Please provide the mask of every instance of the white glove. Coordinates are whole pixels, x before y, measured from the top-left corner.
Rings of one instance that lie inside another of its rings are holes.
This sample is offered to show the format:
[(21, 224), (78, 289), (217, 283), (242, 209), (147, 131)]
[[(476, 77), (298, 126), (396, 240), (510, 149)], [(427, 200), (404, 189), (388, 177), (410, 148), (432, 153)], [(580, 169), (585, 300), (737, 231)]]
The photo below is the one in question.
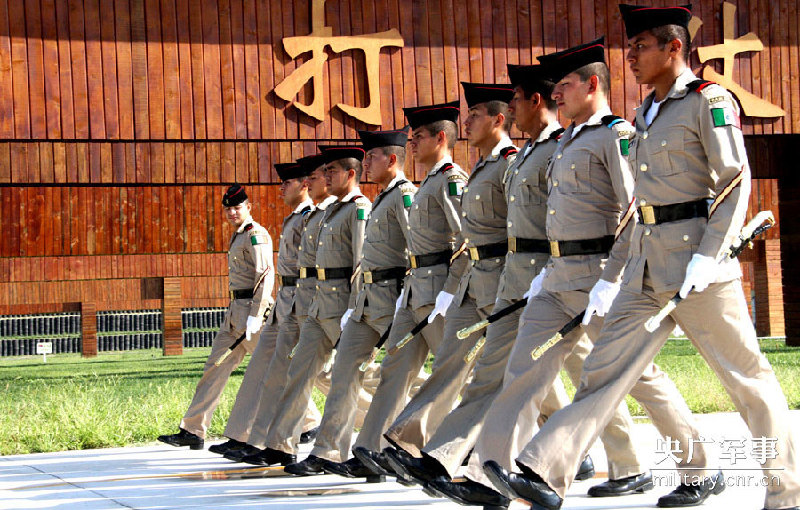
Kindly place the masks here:
[(440, 291), (436, 298), (434, 308), (428, 318), (428, 323), (432, 323), (439, 314), (444, 318), (448, 309), (454, 298), (454, 295), (444, 291)]
[(593, 315), (603, 317), (609, 310), (615, 298), (620, 290), (620, 283), (612, 283), (600, 278), (589, 293), (589, 303), (586, 309), (584, 317), (582, 321), (582, 325), (588, 325)]
[(685, 298), (693, 288), (697, 292), (701, 292), (707, 288), (709, 284), (715, 281), (717, 275), (718, 265), (714, 259), (710, 257), (695, 253), (687, 266), (685, 279), (679, 291), (680, 298)]
[(347, 322), (352, 314), (354, 310), (355, 309), (347, 309), (341, 318), (340, 323), (340, 330), (344, 331), (343, 330)]
[(537, 276), (532, 279), (529, 289), (523, 295), (523, 299), (529, 299), (536, 296), (541, 290), (544, 277), (546, 271), (544, 267)]
[(246, 340), (250, 341), (251, 337), (255, 334), (261, 329), (263, 320), (261, 317), (252, 316), (248, 316), (246, 326)]
[(395, 311), (396, 315), (400, 308), (402, 308), (402, 304), (404, 297), (405, 288), (402, 288), (399, 296), (396, 302)]

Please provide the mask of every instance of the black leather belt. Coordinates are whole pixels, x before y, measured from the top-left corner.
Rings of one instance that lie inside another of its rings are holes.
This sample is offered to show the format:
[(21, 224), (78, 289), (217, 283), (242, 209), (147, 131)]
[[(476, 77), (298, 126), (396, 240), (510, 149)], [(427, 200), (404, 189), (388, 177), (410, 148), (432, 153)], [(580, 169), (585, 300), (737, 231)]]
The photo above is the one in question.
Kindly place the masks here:
[(369, 284), (379, 281), (403, 279), (406, 273), (406, 269), (403, 267), (392, 267), (394, 268), (371, 270), (373, 271), (364, 271), (363, 274), (364, 283)]
[(508, 240), (509, 251), (514, 252), (546, 253), (550, 253), (550, 244), (547, 240), (533, 239), (510, 237)]
[(549, 241), (550, 249), (550, 255), (553, 257), (559, 257), (577, 255), (584, 255), (608, 253), (613, 245), (615, 240), (615, 236), (611, 235), (602, 237), (590, 239), (563, 241)]
[(417, 268), (431, 266), (443, 263), (448, 263), (452, 254), (451, 250), (443, 250), (443, 251), (420, 255), (410, 255), (411, 268)]
[(503, 241), (501, 242), (472, 247), (468, 249), (471, 260), (476, 261), (484, 259), (505, 256), (508, 251), (508, 241)]
[(281, 287), (291, 287), (297, 285), (298, 277), (294, 276), (286, 276), (278, 275), (278, 282)]
[(240, 299), (252, 299), (254, 294), (252, 289), (242, 289), (240, 290), (233, 290), (229, 291), (229, 293), (231, 300)]
[(697, 201), (667, 205), (657, 206), (640, 206), (638, 209), (640, 221), (644, 224), (649, 225), (657, 225), (663, 223), (695, 218), (701, 217), (708, 218), (708, 203), (704, 200), (697, 200)]
[(316, 268), (317, 275), (317, 279), (320, 281), (332, 280), (333, 279), (350, 278), (353, 272), (351, 267), (339, 267), (335, 268)]
[(300, 279), (311, 278), (316, 278), (317, 274), (317, 272), (316, 268), (312, 267), (301, 267), (299, 270), (299, 277)]

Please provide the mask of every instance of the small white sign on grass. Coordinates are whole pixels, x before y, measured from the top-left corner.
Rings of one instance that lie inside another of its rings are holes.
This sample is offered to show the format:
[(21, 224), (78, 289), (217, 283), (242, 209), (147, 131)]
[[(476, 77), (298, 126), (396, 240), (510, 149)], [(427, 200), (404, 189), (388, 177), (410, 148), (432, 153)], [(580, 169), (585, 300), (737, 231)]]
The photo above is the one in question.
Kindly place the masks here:
[(36, 349), (36, 354), (43, 354), (43, 362), (46, 363), (46, 354), (52, 354), (53, 350), (53, 346), (52, 342), (37, 342)]

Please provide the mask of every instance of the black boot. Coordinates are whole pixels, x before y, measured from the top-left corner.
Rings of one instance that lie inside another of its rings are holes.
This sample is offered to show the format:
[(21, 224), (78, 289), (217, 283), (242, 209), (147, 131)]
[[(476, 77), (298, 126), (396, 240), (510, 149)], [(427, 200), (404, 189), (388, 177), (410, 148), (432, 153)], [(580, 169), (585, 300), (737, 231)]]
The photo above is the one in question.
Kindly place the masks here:
[(204, 440), (199, 436), (189, 432), (184, 429), (180, 428), (179, 433), (170, 435), (162, 435), (157, 438), (157, 440), (176, 447), (189, 446), (191, 450), (200, 450), (204, 448)]

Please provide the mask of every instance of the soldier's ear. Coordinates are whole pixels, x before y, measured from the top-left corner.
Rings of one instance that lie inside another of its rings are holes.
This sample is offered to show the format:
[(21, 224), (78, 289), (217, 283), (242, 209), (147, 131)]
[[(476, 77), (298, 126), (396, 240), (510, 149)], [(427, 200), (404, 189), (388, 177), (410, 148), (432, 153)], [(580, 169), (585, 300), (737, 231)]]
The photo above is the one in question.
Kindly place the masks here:
[(397, 162), (397, 155), (393, 153), (389, 155), (388, 160), (388, 166), (390, 167), (394, 166)]
[(599, 91), (599, 77), (596, 75), (591, 75), (587, 81), (589, 85), (589, 91), (590, 93), (594, 93)]

